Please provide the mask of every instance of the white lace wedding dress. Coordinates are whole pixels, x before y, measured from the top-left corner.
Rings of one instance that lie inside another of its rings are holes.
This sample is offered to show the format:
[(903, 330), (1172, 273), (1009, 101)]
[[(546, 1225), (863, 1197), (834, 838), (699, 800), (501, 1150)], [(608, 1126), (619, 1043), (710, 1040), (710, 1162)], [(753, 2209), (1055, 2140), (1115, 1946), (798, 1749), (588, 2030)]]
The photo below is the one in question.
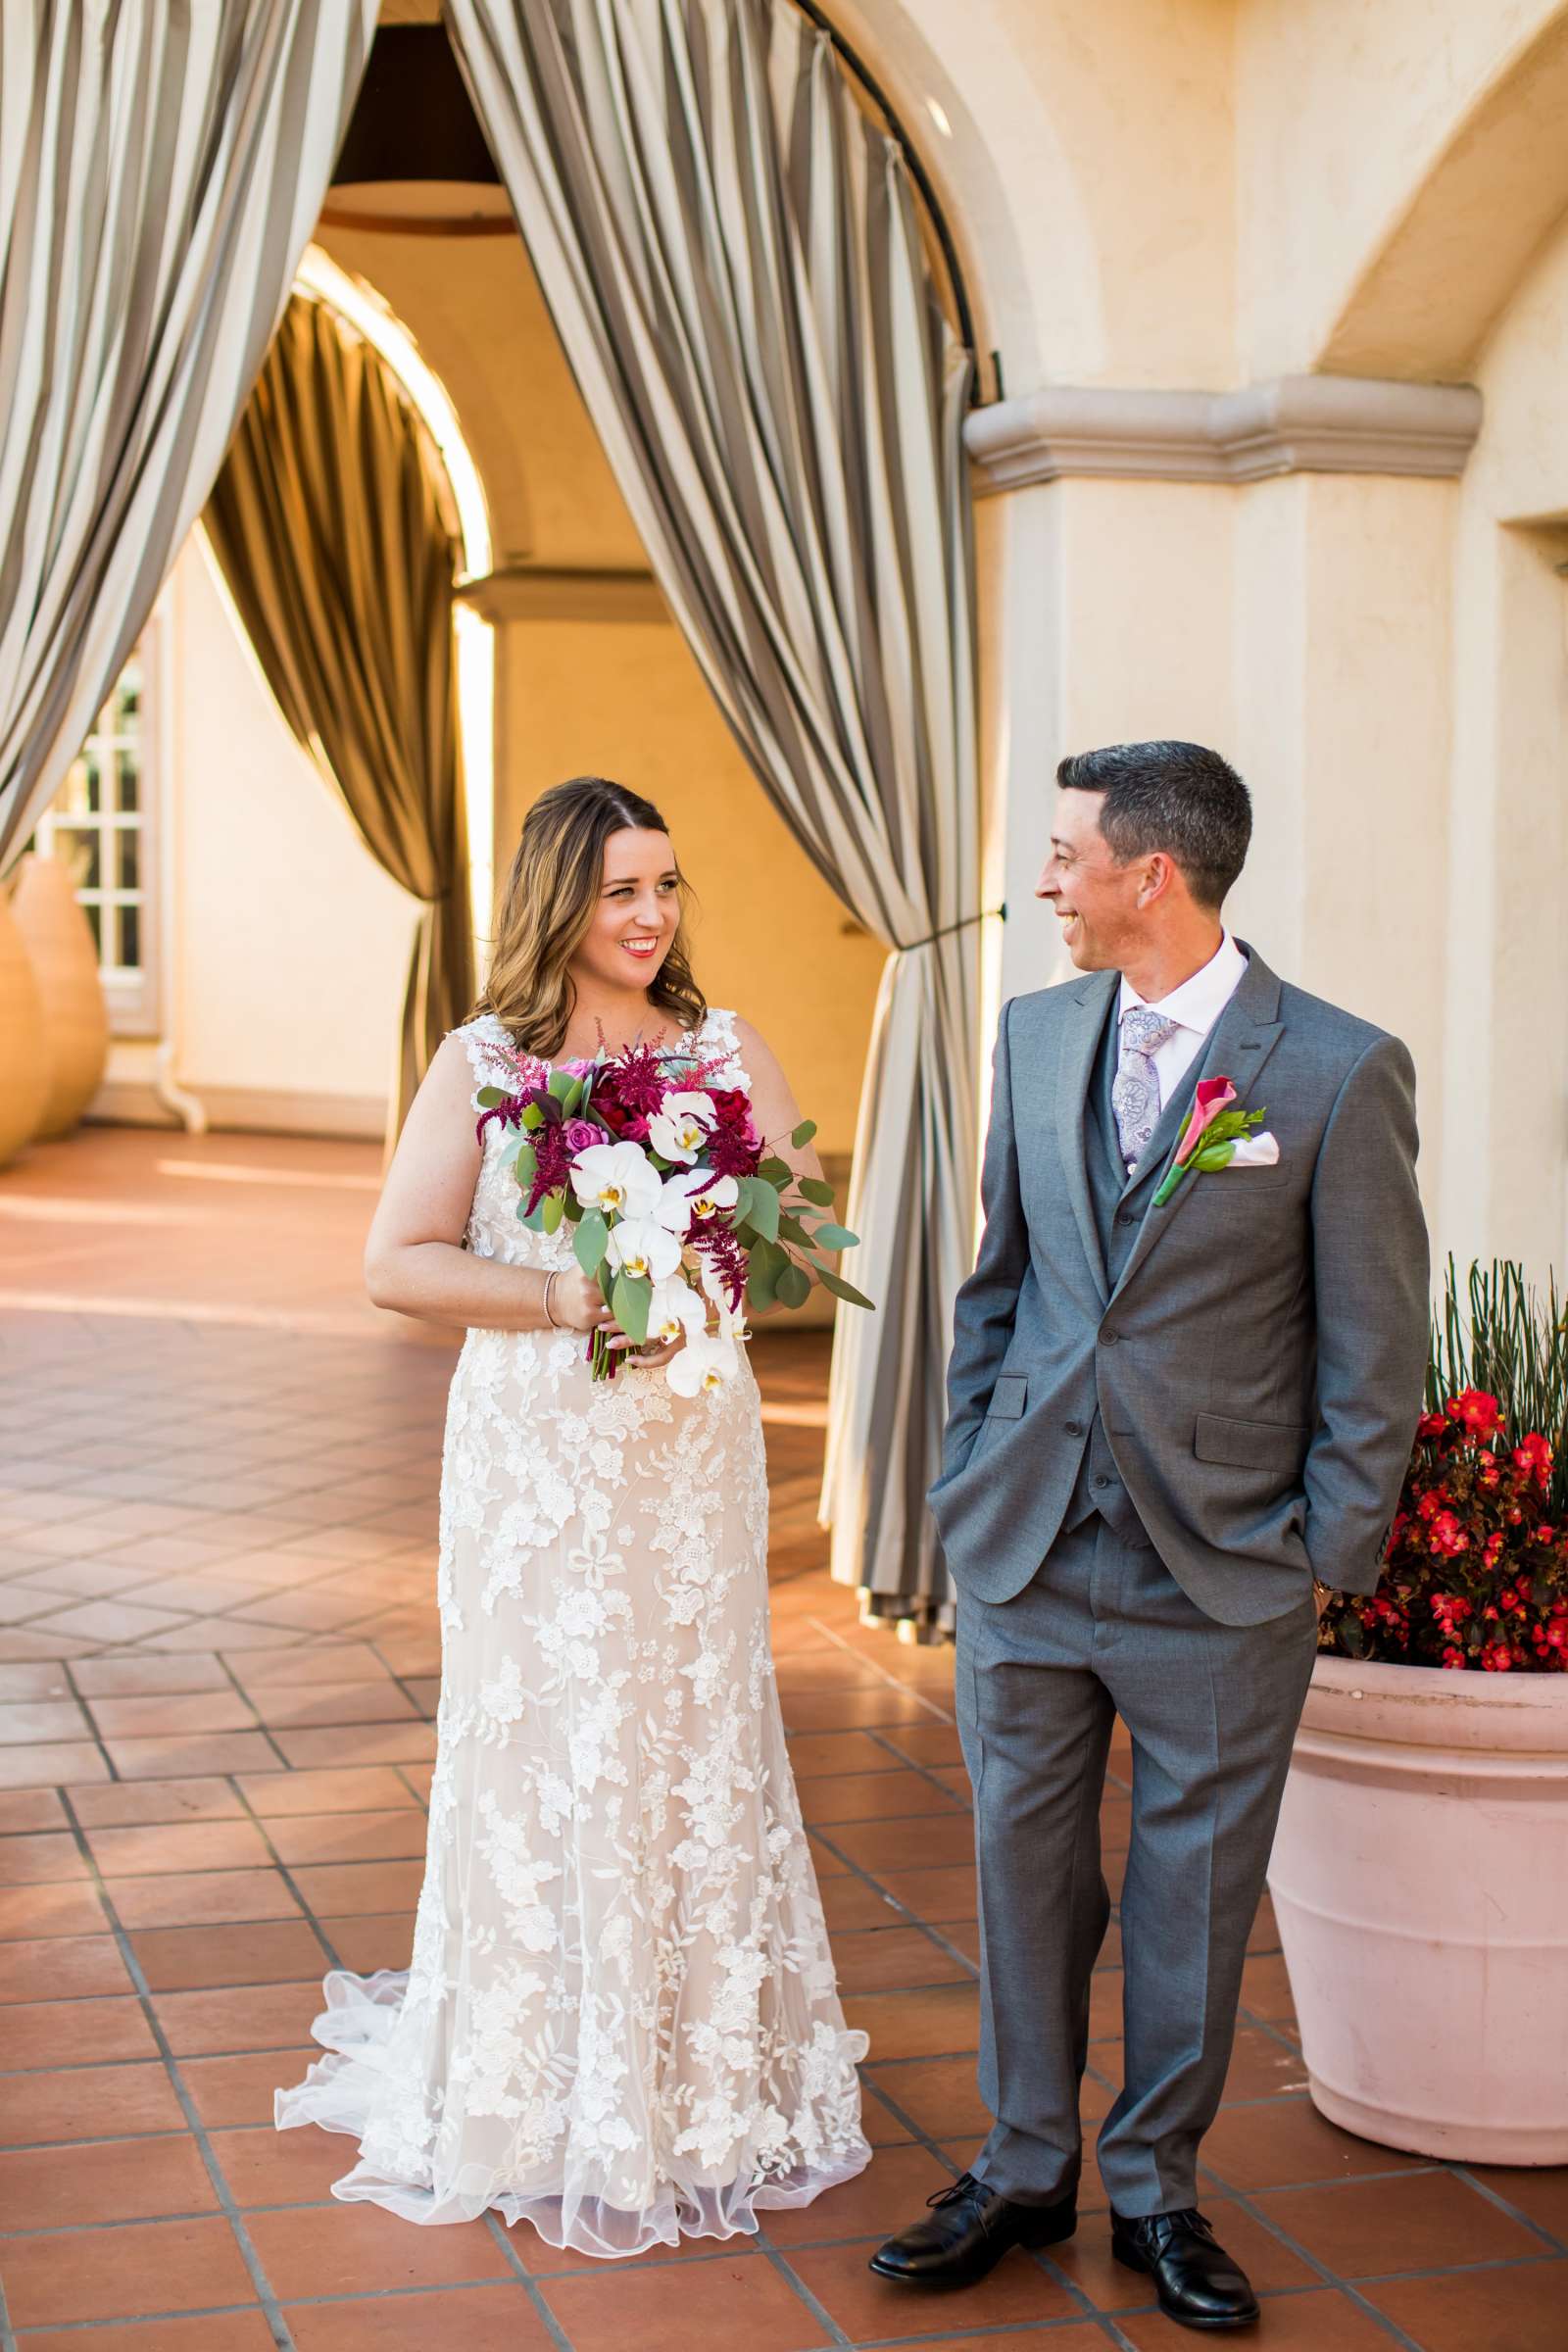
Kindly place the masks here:
[[(424, 2223), (525, 2216), (551, 2244), (601, 2256), (755, 2230), (757, 2208), (804, 2203), (865, 2166), (857, 2068), (866, 2037), (846, 2029), (772, 1680), (765, 1573), (768, 1502), (759, 1395), (749, 1363), (726, 1386), (682, 1401), (657, 1370), (593, 1385), (575, 1334), (469, 1331), (451, 1386), (443, 1469), (439, 1580), (443, 1674), (426, 1864), (409, 1971), (329, 1975), (315, 2036), (330, 2052), (274, 2101), (278, 2129), (313, 2123), (356, 2136), (361, 2157), (332, 2191)], [(466, 1241), (474, 1252), (546, 1269), (571, 1263), (568, 1233), (547, 1238), (522, 1226), (497, 1122), (489, 1126)], [(704, 1059), (729, 1055), (718, 1082), (746, 1086), (731, 1015), (711, 1010), (689, 1045)], [(478, 1087), (508, 1078), (495, 1056), (507, 1034), (488, 1015), (462, 1030)]]

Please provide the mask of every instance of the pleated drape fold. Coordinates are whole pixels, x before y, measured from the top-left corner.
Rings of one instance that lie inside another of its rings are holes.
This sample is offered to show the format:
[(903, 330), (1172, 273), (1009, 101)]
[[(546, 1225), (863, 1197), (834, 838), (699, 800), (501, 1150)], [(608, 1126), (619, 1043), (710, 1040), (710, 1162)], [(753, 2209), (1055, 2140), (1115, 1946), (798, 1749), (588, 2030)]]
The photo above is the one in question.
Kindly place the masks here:
[(0, 871), (16, 856), (57, 789), (145, 623), (166, 574), (205, 500), (264, 357), (321, 205), (375, 28), (374, 0), (0, 0)]
[(880, 992), (861, 1110), (849, 1222), (864, 1237), (853, 1272), (879, 1311), (840, 1310), (824, 1499), (837, 1577), (862, 1585), (889, 1613), (929, 1614), (948, 1589), (923, 1493), (938, 1464), (954, 1296), (972, 1259), (977, 1110), (978, 830), (972, 544), (961, 432), (972, 368), (936, 300), (902, 156), (857, 102), (826, 35), (778, 0), (447, 0), (448, 25), (570, 363), (662, 586), (734, 734), (770, 800), (845, 905), (894, 951)]
[(418, 416), (383, 358), (325, 304), (298, 294), (288, 307), (220, 474), (204, 519), (227, 585), (283, 716), (342, 800), (367, 848), (395, 881), (422, 903), (406, 990), (391, 1132), (394, 1136), (441, 1036), (465, 1018), (474, 996), (466, 840), (458, 734), (453, 588), (462, 551), (444, 511), (441, 462)]

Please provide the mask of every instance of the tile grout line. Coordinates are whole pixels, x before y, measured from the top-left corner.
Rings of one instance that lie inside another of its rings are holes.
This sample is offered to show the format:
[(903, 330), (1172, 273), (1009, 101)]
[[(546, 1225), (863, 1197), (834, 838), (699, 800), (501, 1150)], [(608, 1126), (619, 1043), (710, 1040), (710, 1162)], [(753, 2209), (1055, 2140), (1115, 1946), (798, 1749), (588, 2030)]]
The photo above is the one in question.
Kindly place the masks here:
[(1200, 2162), (1198, 2172), (1245, 2212), (1312, 2271), (1322, 2283), (1341, 2292), (1385, 2334), (1403, 2347), (1405, 2352), (1425, 2352), (1420, 2343), (1369, 2301), (1352, 2281), (1329, 2270), (1328, 2266), (1268, 2214), (1250, 2191), (1227, 2185), (1221, 2177)]
[(536, 2316), (559, 2352), (573, 2352), (570, 2338), (546, 2298), (542, 2283), (529, 2273), (512, 2240), (511, 2231), (503, 2217), (492, 2208), (487, 2208), (482, 2218), (492, 2239), (499, 2244), (510, 2269), (523, 2286)]
[(874, 1659), (867, 1656), (840, 1635), (824, 1620), (812, 1616), (806, 1620), (843, 1654), (869, 1665), (881, 1681), (905, 1695), (913, 1698), (946, 1728), (956, 1728), (956, 1716), (943, 1709), (912, 1685), (904, 1681)]
[(1527, 2228), (1540, 2237), (1552, 2252), (1559, 2256), (1568, 2256), (1568, 2240), (1556, 2234), (1544, 2225), (1538, 2222), (1490, 2184), (1479, 2180), (1469, 2166), (1456, 2161), (1447, 2164), (1445, 2169), (1517, 2223)]
[(788, 2249), (776, 2247), (760, 2224), (752, 2241), (761, 2257), (802, 2302), (824, 2330), (823, 2346), (833, 2348), (833, 2352), (854, 2352), (855, 2339), (844, 2331), (817, 2296), (796, 2273), (788, 2260)]
[(296, 2352), (295, 2341), (229, 2187), (155, 2007), (151, 1991), (128, 1934), (121, 1922), (111, 1894), (88, 1844), (85, 1832), (66, 1789), (56, 1791), (67, 1813), (142, 2009), (146, 2024), (158, 2049), (223, 2215), (228, 2222), (278, 2352)]

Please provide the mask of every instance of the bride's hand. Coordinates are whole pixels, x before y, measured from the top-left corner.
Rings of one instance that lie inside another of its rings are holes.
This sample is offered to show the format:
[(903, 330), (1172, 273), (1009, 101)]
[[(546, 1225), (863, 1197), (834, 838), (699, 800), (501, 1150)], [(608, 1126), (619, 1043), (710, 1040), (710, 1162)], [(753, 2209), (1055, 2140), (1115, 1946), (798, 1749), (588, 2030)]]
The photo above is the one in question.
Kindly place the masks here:
[(684, 1345), (684, 1338), (671, 1342), (641, 1348), (616, 1326), (612, 1326), (610, 1347), (620, 1355), (624, 1364), (631, 1368), (644, 1369), (659, 1369), (668, 1364)]
[(553, 1274), (547, 1293), (549, 1318), (556, 1327), (586, 1334), (598, 1329), (611, 1333), (617, 1329), (612, 1311), (604, 1298), (598, 1280), (585, 1274), (575, 1264)]

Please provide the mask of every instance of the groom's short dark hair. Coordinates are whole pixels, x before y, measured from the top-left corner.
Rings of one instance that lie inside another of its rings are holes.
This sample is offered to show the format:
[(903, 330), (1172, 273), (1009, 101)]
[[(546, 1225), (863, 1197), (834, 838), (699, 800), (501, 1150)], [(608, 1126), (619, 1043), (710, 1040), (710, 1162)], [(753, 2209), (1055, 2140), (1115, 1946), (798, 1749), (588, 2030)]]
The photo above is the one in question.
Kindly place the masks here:
[(1218, 753), (1200, 745), (1176, 739), (1106, 746), (1061, 760), (1056, 772), (1057, 786), (1102, 794), (1100, 827), (1118, 863), (1158, 851), (1166, 853), (1180, 869), (1196, 901), (1205, 907), (1219, 909), (1243, 867), (1251, 833), (1251, 800), (1243, 778)]

